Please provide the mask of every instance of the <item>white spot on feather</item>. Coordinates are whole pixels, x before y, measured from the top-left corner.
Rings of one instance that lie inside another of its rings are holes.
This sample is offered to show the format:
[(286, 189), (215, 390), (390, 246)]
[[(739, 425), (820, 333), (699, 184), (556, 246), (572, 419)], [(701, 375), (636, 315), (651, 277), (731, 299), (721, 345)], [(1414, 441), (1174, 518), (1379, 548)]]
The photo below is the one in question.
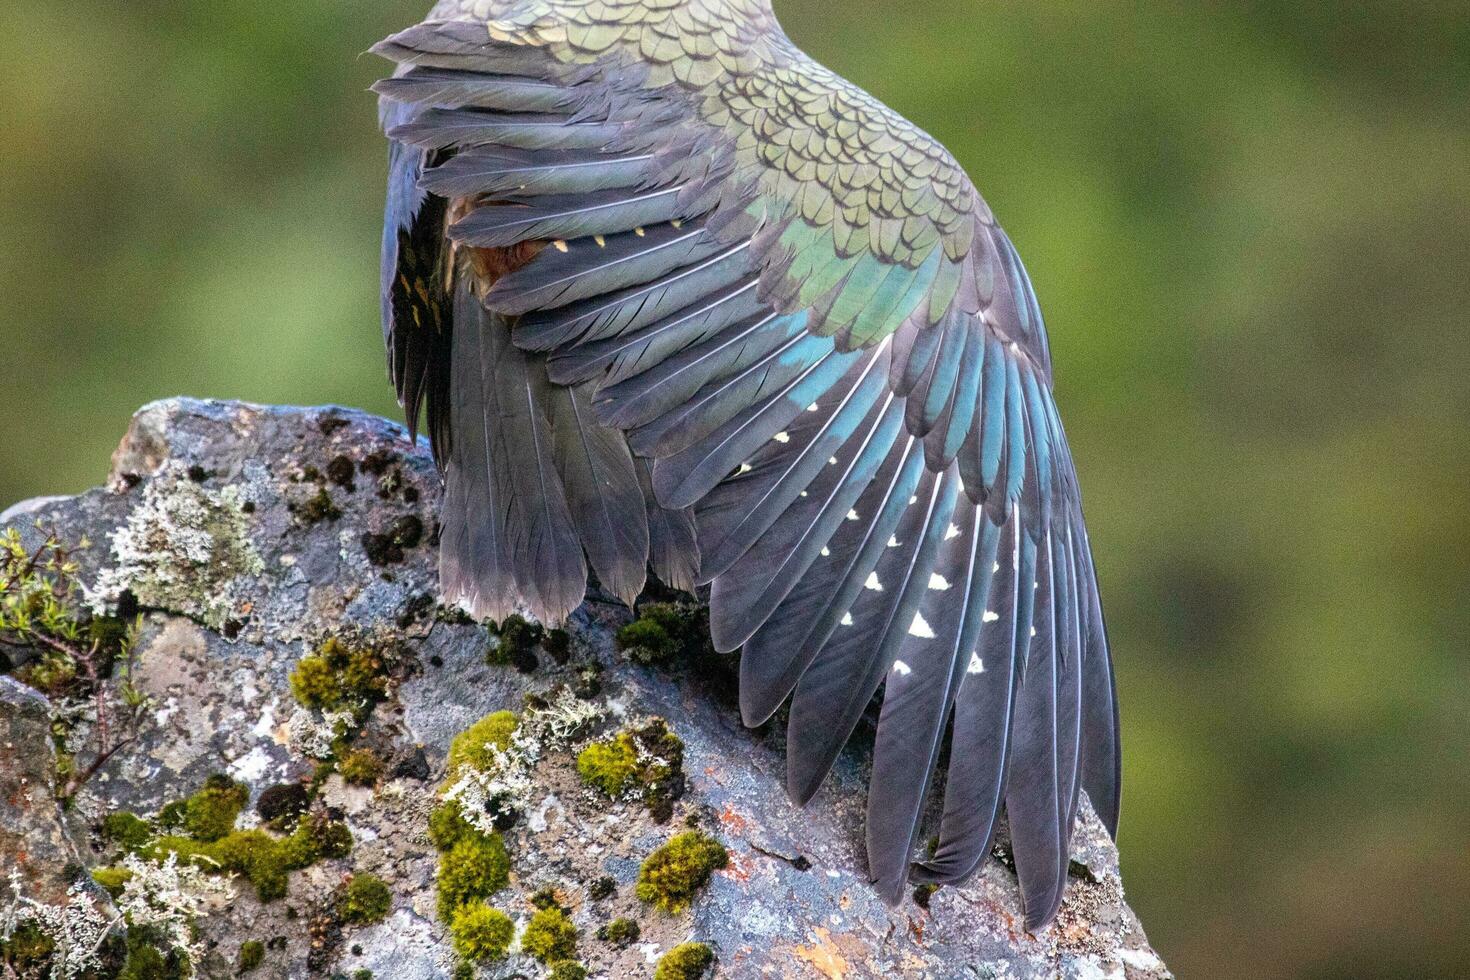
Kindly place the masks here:
[(843, 615), (840, 624), (845, 627), (849, 627), (854, 625), (854, 621), (850, 611)]
[(883, 591), (883, 587), (875, 571), (870, 573), (865, 583), (865, 589), (879, 592)]
[(822, 557), (830, 557), (830, 549), (826, 547), (823, 547), (820, 553)]
[(892, 669), (893, 673), (900, 676), (906, 676), (912, 673), (912, 669), (904, 661), (896, 660)]
[(935, 573), (931, 573), (928, 587), (932, 590), (942, 591), (946, 591), (951, 588), (950, 582), (941, 575)]
[(989, 623), (998, 621), (1000, 617), (998, 613), (992, 610), (986, 610), (983, 615), (982, 619), (984, 623)]
[(901, 545), (895, 536), (891, 536), (889, 542), (887, 543), (887, 547), (892, 548), (900, 547)]
[(742, 463), (737, 471), (741, 474), (749, 473), (752, 469), (752, 466), (748, 463)]
[(829, 465), (838, 465), (838, 461), (836, 457), (829, 457)]
[(847, 516), (847, 520), (852, 521), (856, 521), (860, 519), (858, 513), (854, 510), (850, 510)]
[(956, 537), (960, 536), (961, 532), (959, 528), (953, 524), (949, 524), (944, 540), (950, 540)]
[(783, 431), (776, 434), (774, 438), (776, 442), (784, 444), (790, 442), (790, 437), (788, 432)]
[(807, 411), (815, 413), (819, 411), (819, 404), (814, 402), (808, 407)]
[(984, 673), (983, 661), (973, 651), (969, 665), (967, 669), (967, 673), (972, 674), (980, 674)]
[(913, 621), (908, 631), (910, 635), (923, 639), (932, 639), (936, 638), (936, 634), (921, 613), (916, 613)]

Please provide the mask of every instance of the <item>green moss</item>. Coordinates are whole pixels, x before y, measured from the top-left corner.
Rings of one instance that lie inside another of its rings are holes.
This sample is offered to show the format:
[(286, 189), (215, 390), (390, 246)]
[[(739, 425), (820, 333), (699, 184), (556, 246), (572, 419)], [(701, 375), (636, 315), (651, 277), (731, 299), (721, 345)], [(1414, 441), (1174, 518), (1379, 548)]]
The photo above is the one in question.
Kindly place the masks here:
[(553, 629), (548, 632), (543, 642), (543, 647), (553, 659), (560, 665), (568, 663), (571, 657), (571, 634), (565, 630), (559, 629)]
[(637, 941), (641, 935), (641, 930), (637, 922), (631, 919), (619, 917), (599, 928), (597, 935), (599, 939), (620, 947), (625, 947)]
[(104, 835), (125, 850), (132, 851), (142, 847), (153, 835), (153, 831), (148, 822), (128, 811), (119, 811), (110, 814), (103, 820), (102, 829)]
[(216, 841), (202, 841), (182, 836), (165, 836), (154, 841), (140, 852), (154, 860), (163, 860), (171, 853), (177, 854), (180, 861), (191, 863), (210, 871), (238, 873), (250, 881), (261, 901), (271, 901), (286, 896), (290, 872), (308, 867), (321, 859), (345, 857), (351, 851), (351, 835), (345, 825), (321, 815), (312, 815), (300, 821), (290, 837), (278, 838), (260, 829), (235, 831)]
[(673, 657), (678, 652), (678, 644), (662, 625), (655, 621), (647, 619), (640, 619), (621, 628), (616, 635), (616, 642), (619, 649), (635, 662), (646, 665), (661, 663)]
[(610, 741), (595, 743), (584, 748), (579, 754), (577, 760), (577, 769), (582, 780), (610, 797), (619, 797), (637, 781), (638, 767), (638, 754), (632, 738), (628, 733), (621, 733)]
[(241, 944), (238, 954), (237, 961), (238, 972), (242, 974), (252, 971), (262, 964), (265, 954), (265, 946), (263, 942), (256, 940), (250, 940)]
[(639, 609), (639, 619), (619, 630), (616, 639), (619, 649), (635, 662), (646, 665), (662, 664), (678, 657), (693, 658), (704, 655), (712, 649), (708, 636), (708, 615), (705, 607), (692, 603), (647, 603)]
[(91, 875), (94, 881), (111, 895), (115, 899), (120, 897), (126, 883), (134, 877), (133, 872), (121, 867), (100, 867), (92, 870)]
[(563, 960), (552, 964), (548, 976), (548, 980), (586, 980), (589, 971), (581, 964), (572, 960)]
[(28, 921), (18, 925), (8, 937), (0, 938), (0, 963), (14, 971), (16, 977), (49, 976), (47, 967), (55, 950), (55, 943), (35, 922)]
[(392, 895), (387, 883), (372, 874), (355, 874), (345, 887), (340, 904), (340, 915), (344, 921), (357, 924), (369, 924), (381, 921), (386, 917), (392, 906)]
[(544, 964), (571, 959), (576, 955), (577, 930), (563, 912), (557, 908), (538, 910), (528, 924), (521, 940), (521, 949)]
[(439, 909), (441, 918), (452, 922), (454, 913), (462, 906), (489, 898), (508, 884), (510, 863), (506, 849), (500, 835), (494, 834), (487, 837), (476, 832), (463, 834), (441, 859), (438, 874)]
[(459, 908), (454, 914), (450, 924), (450, 931), (454, 949), (464, 960), (474, 963), (483, 963), (500, 959), (506, 956), (515, 931), (514, 923), (506, 914), (483, 903), (477, 902)]
[(637, 897), (645, 903), (653, 904), (672, 915), (685, 911), (696, 892), (707, 883), (715, 870), (728, 865), (728, 851), (712, 838), (700, 831), (689, 831), (675, 837), (651, 854), (642, 864), (636, 889)]
[(121, 971), (118, 975), (118, 980), (171, 980), (178, 973), (170, 969), (168, 958), (155, 946), (150, 943), (130, 941), (126, 959)]
[(620, 733), (610, 740), (588, 746), (578, 756), (577, 767), (581, 779), (614, 799), (635, 792), (660, 823), (672, 816), (672, 803), (683, 794), (683, 742), (670, 732), (662, 720), (656, 719), (647, 725)]
[(609, 876), (604, 875), (593, 881), (587, 890), (592, 901), (600, 901), (614, 895), (617, 889), (617, 880)]
[(221, 839), (231, 832), (239, 815), (249, 799), (249, 788), (220, 773), (209, 777), (201, 790), (185, 801), (182, 825), (187, 832), (196, 839), (207, 842)]
[(375, 753), (366, 749), (357, 749), (348, 753), (339, 763), (338, 770), (347, 782), (354, 785), (369, 786), (376, 784), (384, 772), (384, 764)]
[(317, 492), (302, 503), (296, 508), (296, 512), (307, 525), (316, 524), (322, 521), (336, 521), (342, 517), (342, 511), (335, 503), (326, 489), (322, 486)]
[(566, 911), (567, 907), (555, 886), (547, 885), (537, 890), (529, 899), (531, 905), (536, 909), (541, 910), (554, 908)]
[(341, 639), (334, 637), (325, 641), (314, 653), (302, 658), (290, 676), (291, 689), (298, 702), (307, 707), (323, 710), (351, 710), (361, 719), (387, 695), (389, 683), (386, 663), (380, 654), (371, 649), (351, 646)]
[(364, 968), (354, 971), (352, 975), (352, 980), (373, 980), (374, 975), (372, 970)]
[(494, 762), (489, 746), (503, 751), (510, 745), (512, 736), (519, 724), (519, 718), (511, 711), (499, 711), (486, 716), (454, 738), (451, 744), (447, 761), (448, 769), (451, 774), (466, 766), (483, 772), (493, 768)]
[(675, 947), (662, 957), (657, 965), (653, 980), (699, 980), (714, 962), (714, 954), (710, 947), (704, 943), (690, 942)]
[(430, 813), (428, 831), (430, 838), (440, 852), (449, 851), (464, 835), (477, 833), (474, 829), (464, 818), (458, 803), (451, 801), (440, 805)]

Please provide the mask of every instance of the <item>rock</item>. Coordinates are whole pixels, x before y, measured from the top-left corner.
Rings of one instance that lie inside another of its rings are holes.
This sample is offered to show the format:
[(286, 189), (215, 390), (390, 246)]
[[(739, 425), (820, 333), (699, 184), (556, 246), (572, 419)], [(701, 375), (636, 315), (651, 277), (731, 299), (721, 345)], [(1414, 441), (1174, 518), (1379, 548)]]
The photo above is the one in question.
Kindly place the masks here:
[[(568, 625), (572, 653), (565, 664), (546, 654), (532, 673), (486, 663), (491, 633), (435, 602), (437, 472), (427, 452), (394, 423), (342, 408), (296, 409), (174, 399), (142, 408), (117, 451), (106, 487), (71, 498), (37, 500), (6, 514), (31, 544), (45, 527), (73, 544), (94, 609), (143, 613), (131, 681), (150, 701), (144, 730), (80, 790), (62, 819), (51, 801), (49, 713), (42, 697), (0, 676), (4, 795), (0, 797), (0, 872), (19, 866), (27, 887), (56, 903), (78, 869), (117, 861), (117, 846), (97, 833), (107, 815), (124, 809), (149, 819), (220, 772), (250, 788), (239, 826), (251, 826), (262, 790), (304, 782), (319, 808), (351, 829), (353, 852), (291, 872), (286, 898), (263, 902), (239, 879), (233, 907), (200, 919), (203, 976), (230, 976), (243, 941), (264, 940), (265, 958), (252, 977), (281, 978), (371, 970), (379, 979), (448, 977), (456, 963), (436, 908), (437, 850), (426, 834), (454, 737), (490, 712), (553, 702), (596, 717), (591, 726), (542, 738), (504, 838), (512, 860), (511, 884), (491, 901), (524, 927), (533, 893), (551, 886), (579, 931), (577, 957), (596, 978), (649, 978), (659, 955), (690, 939), (712, 946), (721, 978), (1153, 978), (1170, 976), (1123, 898), (1115, 848), (1088, 806), (1075, 844), (1074, 875), (1058, 922), (1036, 937), (1024, 932), (1014, 874), (997, 858), (972, 883), (888, 909), (866, 885), (862, 845), (866, 747), (856, 739), (813, 804), (799, 811), (782, 792), (783, 747), (780, 729), (746, 731), (733, 704), (730, 663), (722, 658), (650, 669), (628, 663), (615, 648), (613, 634), (632, 614), (595, 592)], [(352, 744), (383, 762), (376, 788), (320, 777), (307, 751), (335, 752), (330, 717), (297, 703), (289, 679), (298, 662), (334, 639), (345, 648), (373, 650), (386, 679)], [(581, 745), (660, 717), (683, 742), (684, 791), (663, 824), (637, 799), (610, 800), (579, 779), (574, 756)], [(682, 915), (657, 912), (634, 895), (641, 860), (691, 825), (725, 843), (731, 859)], [(349, 874), (381, 877), (394, 893), (391, 913), (379, 924), (355, 925), (333, 919), (340, 887)], [(642, 937), (626, 948), (594, 938), (599, 928), (618, 916), (638, 921)], [(479, 975), (541, 977), (545, 968), (514, 952)], [(548, 733), (554, 712), (528, 715)]]
[(80, 864), (78, 854), (65, 830), (55, 795), (56, 754), (51, 739), (51, 708), (46, 698), (8, 676), (0, 676), (0, 872), (7, 878), (14, 873), (28, 896), (51, 905), (64, 904), (73, 870)]

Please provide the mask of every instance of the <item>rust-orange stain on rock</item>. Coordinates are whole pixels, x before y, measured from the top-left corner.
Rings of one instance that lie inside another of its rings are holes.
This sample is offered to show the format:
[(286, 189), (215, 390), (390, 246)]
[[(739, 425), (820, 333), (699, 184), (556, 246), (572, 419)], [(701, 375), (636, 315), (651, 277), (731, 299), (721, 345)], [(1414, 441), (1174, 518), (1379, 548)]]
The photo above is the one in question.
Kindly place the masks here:
[(733, 835), (743, 834), (750, 825), (749, 820), (742, 814), (734, 809), (733, 805), (727, 805), (720, 813), (718, 818), (722, 826)]
[(842, 954), (840, 949), (826, 928), (816, 928), (812, 935), (814, 945), (798, 947), (793, 951), (795, 956), (806, 963), (828, 980), (844, 980), (852, 968)]

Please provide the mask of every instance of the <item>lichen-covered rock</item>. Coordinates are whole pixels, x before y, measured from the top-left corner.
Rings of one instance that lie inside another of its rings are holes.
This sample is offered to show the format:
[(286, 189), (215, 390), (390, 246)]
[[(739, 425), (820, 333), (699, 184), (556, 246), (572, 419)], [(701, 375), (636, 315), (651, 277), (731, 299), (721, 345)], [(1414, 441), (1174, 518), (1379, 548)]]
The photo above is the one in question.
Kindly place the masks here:
[[(252, 978), (352, 975), (425, 980), (465, 970), (436, 883), (464, 884), (465, 869), (443, 870), (462, 839), (502, 842), (510, 867), (469, 887), (459, 946), (481, 954), (474, 976), (642, 978), (698, 958), (705, 976), (808, 978), (1154, 978), (1168, 975), (1124, 901), (1115, 849), (1087, 807), (1074, 849), (1075, 873), (1059, 921), (1037, 937), (1025, 933), (1003, 845), (973, 883), (888, 909), (866, 885), (862, 849), (864, 747), (849, 748), (816, 801), (799, 811), (783, 795), (781, 731), (743, 729), (732, 701), (731, 662), (662, 628), (655, 657), (620, 651), (616, 636), (632, 614), (595, 593), (561, 633), (518, 623), (495, 633), (435, 601), (437, 473), (428, 455), (391, 422), (338, 408), (291, 409), (177, 399), (144, 407), (115, 455), (107, 486), (75, 497), (28, 502), (0, 518), (34, 538), (38, 522), (72, 544), (96, 610), (144, 617), (129, 680), (149, 705), (143, 730), (82, 787), (63, 814), (50, 801), (51, 710), (40, 696), (0, 676), (0, 877), (19, 868), (32, 892), (56, 903), (90, 870), (136, 865), (172, 839), (183, 849), (259, 844), (284, 861), (270, 890), (249, 888), (252, 855), (231, 855), (241, 869), (232, 906), (198, 919), (198, 975), (235, 976), (248, 949)], [(671, 903), (639, 899), (639, 869), (657, 848), (696, 830), (727, 852)], [(207, 786), (231, 805), (207, 814), (187, 803)], [(622, 647), (644, 652), (650, 638), (625, 635)], [(335, 838), (305, 847), (306, 828)], [(713, 969), (688, 950), (708, 947)], [(506, 920), (515, 932), (499, 956)]]

